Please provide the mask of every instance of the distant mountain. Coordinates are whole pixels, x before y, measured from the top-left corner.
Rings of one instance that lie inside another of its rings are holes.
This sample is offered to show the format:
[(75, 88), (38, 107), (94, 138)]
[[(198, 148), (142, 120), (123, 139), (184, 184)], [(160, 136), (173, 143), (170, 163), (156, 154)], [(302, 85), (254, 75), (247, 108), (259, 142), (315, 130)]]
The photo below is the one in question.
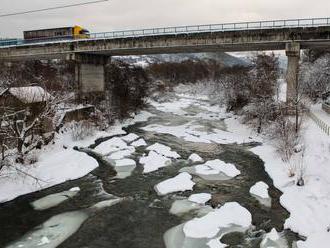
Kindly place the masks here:
[(187, 60), (201, 61), (206, 60), (214, 60), (227, 66), (242, 65), (247, 65), (248, 62), (234, 56), (221, 52), (216, 53), (192, 53), (188, 54), (184, 53), (174, 54), (149, 55), (135, 56), (128, 56), (112, 57), (116, 60), (121, 60), (131, 64), (139, 65), (144, 67), (148, 65), (153, 63), (172, 62), (181, 62)]

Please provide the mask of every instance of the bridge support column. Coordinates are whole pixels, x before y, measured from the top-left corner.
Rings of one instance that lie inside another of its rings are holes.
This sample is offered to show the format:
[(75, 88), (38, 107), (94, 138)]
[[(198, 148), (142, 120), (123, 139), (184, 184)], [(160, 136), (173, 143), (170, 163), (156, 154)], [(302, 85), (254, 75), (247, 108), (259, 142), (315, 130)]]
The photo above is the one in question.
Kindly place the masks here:
[(293, 101), (296, 97), (298, 92), (297, 93), (299, 67), (300, 51), (300, 44), (296, 42), (286, 43), (286, 55), (288, 58), (287, 72), (286, 76), (287, 86), (287, 102), (289, 103)]
[(74, 54), (75, 68), (76, 95), (76, 99), (79, 101), (88, 100), (99, 96), (103, 97), (105, 90), (105, 67), (109, 61), (111, 57), (102, 55), (88, 54)]

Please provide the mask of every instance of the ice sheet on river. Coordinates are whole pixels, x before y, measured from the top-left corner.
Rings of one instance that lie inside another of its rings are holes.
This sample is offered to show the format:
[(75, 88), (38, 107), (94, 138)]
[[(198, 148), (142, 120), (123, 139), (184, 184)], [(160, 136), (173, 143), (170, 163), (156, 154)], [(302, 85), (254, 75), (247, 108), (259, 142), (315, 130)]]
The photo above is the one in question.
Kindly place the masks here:
[(80, 190), (78, 187), (77, 188), (73, 188), (67, 191), (59, 192), (61, 193), (52, 194), (37, 200), (31, 203), (32, 207), (36, 210), (45, 210), (56, 206), (69, 199), (75, 197), (73, 196), (77, 195)]
[(98, 211), (107, 207), (110, 207), (123, 201), (123, 198), (112, 199), (103, 201), (96, 204), (88, 209), (70, 212), (63, 213), (52, 217), (48, 220), (36, 228), (32, 231), (23, 236), (22, 238), (6, 247), (7, 248), (19, 248), (17, 247), (32, 248), (40, 247), (47, 248), (55, 248), (76, 232), (85, 221), (96, 211)]
[(159, 195), (167, 195), (165, 194), (176, 192), (189, 190), (193, 190), (193, 186), (196, 184), (192, 181), (192, 177), (189, 173), (183, 172), (176, 176), (176, 177), (168, 179), (160, 183), (155, 186), (155, 189)]
[(223, 248), (227, 246), (220, 242), (221, 237), (227, 233), (236, 232), (244, 232), (252, 226), (252, 217), (249, 211), (237, 203), (235, 202), (230, 202), (218, 209), (212, 210), (204, 216), (195, 218), (194, 219), (175, 227), (167, 231), (164, 236), (165, 243), (167, 248), (208, 248), (206, 247), (215, 248)]
[(269, 186), (265, 183), (261, 181), (259, 182), (258, 182), (250, 188), (249, 193), (254, 197), (263, 205), (268, 206), (266, 207), (271, 207), (271, 199), (268, 192)]
[(153, 151), (150, 151), (148, 155), (146, 156), (141, 157), (139, 161), (144, 167), (143, 173), (149, 173), (157, 170), (160, 168), (165, 167), (171, 164), (171, 159), (157, 153)]
[(240, 171), (233, 164), (227, 163), (218, 159), (214, 159), (216, 160), (207, 161), (206, 163), (189, 167), (185, 167), (180, 170), (180, 172), (187, 172), (191, 174), (196, 175), (206, 180), (227, 180), (235, 177), (239, 175), (240, 175)]
[(147, 148), (148, 151), (154, 151), (159, 154), (169, 158), (180, 158), (180, 156), (177, 152), (173, 151), (171, 151), (171, 148), (162, 144), (156, 143), (148, 147)]
[(182, 125), (176, 126), (169, 126), (157, 124), (152, 124), (142, 128), (142, 129), (146, 131), (172, 135), (190, 142), (212, 143), (223, 144), (231, 144), (235, 143), (240, 144), (249, 143), (255, 141), (251, 137), (218, 129), (215, 129), (211, 132), (201, 131), (206, 128), (193, 122), (189, 122)]

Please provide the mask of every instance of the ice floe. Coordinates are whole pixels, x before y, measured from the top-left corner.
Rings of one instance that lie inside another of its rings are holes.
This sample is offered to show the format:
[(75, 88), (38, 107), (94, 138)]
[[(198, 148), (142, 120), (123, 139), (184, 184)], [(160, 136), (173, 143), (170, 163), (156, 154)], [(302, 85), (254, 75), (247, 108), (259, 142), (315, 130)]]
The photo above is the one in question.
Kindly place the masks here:
[(183, 228), (184, 232), (187, 237), (196, 238), (212, 238), (220, 234), (225, 230), (234, 226), (238, 226), (244, 229), (248, 229), (251, 225), (252, 219), (250, 212), (239, 204), (235, 202), (230, 202), (217, 209), (203, 217), (194, 219), (186, 223)]
[(56, 248), (63, 242), (77, 231), (84, 222), (94, 213), (104, 208), (112, 206), (124, 200), (123, 198), (118, 198), (102, 201), (87, 209), (83, 210), (68, 212), (53, 216), (45, 222), (28, 233), (18, 240), (7, 246), (6, 248), (15, 248), (19, 247), (30, 248), (40, 247), (47, 248)]
[(148, 147), (147, 148), (148, 151), (154, 151), (159, 154), (162, 155), (163, 155), (169, 158), (180, 158), (180, 156), (177, 152), (173, 151), (171, 151), (171, 148), (162, 144), (156, 143)]
[(271, 207), (271, 199), (268, 192), (269, 186), (265, 183), (261, 181), (259, 182), (258, 182), (250, 188), (250, 194), (254, 197), (263, 205), (268, 206), (266, 207)]
[(210, 195), (212, 194), (206, 193), (200, 193), (198, 194), (192, 194), (188, 199), (189, 201), (200, 204), (204, 204), (210, 200), (212, 196)]
[(115, 137), (111, 139), (102, 143), (95, 148), (95, 151), (103, 155), (107, 155), (116, 151), (123, 150), (128, 148), (128, 146), (121, 138)]
[(239, 175), (240, 175), (240, 171), (233, 164), (227, 163), (218, 159), (215, 159), (202, 164), (190, 167), (185, 167), (180, 170), (180, 172), (187, 172), (191, 174), (197, 175), (202, 178), (206, 180), (227, 180), (235, 177)]
[(131, 175), (134, 170), (136, 167), (136, 163), (134, 160), (130, 159), (120, 159), (122, 160), (118, 160), (114, 161), (114, 169), (115, 169), (117, 173), (116, 178), (123, 179)]
[(260, 245), (260, 248), (287, 248), (288, 246), (286, 239), (284, 238), (273, 228), (270, 233), (265, 234), (262, 241)]
[(129, 134), (120, 138), (123, 140), (124, 140), (124, 141), (129, 143), (134, 141), (140, 138), (139, 137), (139, 136), (133, 133), (131, 133)]
[(148, 155), (140, 158), (139, 162), (144, 166), (143, 174), (144, 173), (149, 173), (157, 170), (160, 168), (165, 167), (171, 164), (171, 159), (157, 153), (153, 151), (150, 151)]
[(58, 193), (53, 194), (46, 196), (31, 203), (32, 207), (36, 210), (45, 210), (56, 206), (69, 199), (75, 197), (73, 196), (77, 195), (80, 190), (80, 189), (78, 186), (67, 191), (65, 191)]
[(195, 154), (191, 154), (188, 159), (190, 161), (193, 163), (202, 162), (204, 161), (203, 158), (201, 158), (198, 154), (194, 153)]
[(133, 142), (133, 143), (130, 144), (131, 146), (136, 147), (147, 146), (147, 144), (144, 139), (142, 139), (142, 138), (138, 140)]
[(166, 180), (160, 183), (155, 186), (155, 189), (159, 195), (165, 195), (169, 193), (178, 192), (182, 191), (193, 190), (193, 186), (196, 184), (192, 181), (192, 177), (189, 173), (184, 172), (182, 173), (181, 173), (175, 177)]

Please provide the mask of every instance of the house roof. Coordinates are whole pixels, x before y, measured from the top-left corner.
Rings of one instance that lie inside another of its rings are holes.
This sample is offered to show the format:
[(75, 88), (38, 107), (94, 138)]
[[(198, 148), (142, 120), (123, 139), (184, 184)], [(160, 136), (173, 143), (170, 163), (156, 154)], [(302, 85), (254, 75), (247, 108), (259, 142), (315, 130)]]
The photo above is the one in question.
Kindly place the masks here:
[(41, 87), (37, 86), (30, 86), (26, 87), (12, 87), (7, 89), (0, 94), (0, 96), (7, 92), (8, 92), (19, 100), (24, 103), (33, 103), (44, 102), (52, 99), (53, 97), (46, 91)]

